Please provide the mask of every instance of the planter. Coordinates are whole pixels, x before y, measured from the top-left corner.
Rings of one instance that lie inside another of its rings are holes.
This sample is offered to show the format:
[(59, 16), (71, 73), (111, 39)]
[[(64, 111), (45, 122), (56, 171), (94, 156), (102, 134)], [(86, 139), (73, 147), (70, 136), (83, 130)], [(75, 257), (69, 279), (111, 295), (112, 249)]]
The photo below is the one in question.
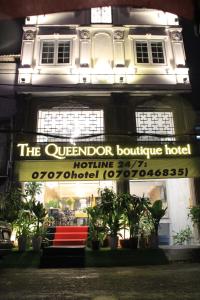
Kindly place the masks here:
[(118, 246), (118, 237), (116, 236), (110, 236), (109, 239), (109, 245), (111, 249), (116, 249)]
[(149, 244), (150, 248), (157, 249), (159, 244), (159, 239), (158, 234), (157, 236), (154, 232), (153, 235), (152, 233), (149, 239)]
[(137, 249), (138, 245), (138, 237), (133, 237), (129, 239), (129, 244), (131, 249)]
[(41, 247), (42, 243), (42, 236), (33, 236), (32, 239), (32, 243), (33, 251), (36, 252), (40, 252)]
[(149, 248), (149, 239), (146, 237), (143, 236), (139, 238), (139, 247), (140, 249), (144, 249)]
[(25, 252), (28, 244), (28, 237), (24, 235), (20, 235), (22, 236), (19, 236), (18, 241), (18, 248), (19, 252)]
[(122, 239), (121, 238), (120, 243), (121, 248), (130, 248), (130, 244), (129, 239)]
[(91, 243), (92, 250), (99, 250), (100, 248), (100, 241), (96, 240), (92, 240)]
[(104, 248), (109, 247), (109, 240), (107, 236), (103, 241), (102, 247)]

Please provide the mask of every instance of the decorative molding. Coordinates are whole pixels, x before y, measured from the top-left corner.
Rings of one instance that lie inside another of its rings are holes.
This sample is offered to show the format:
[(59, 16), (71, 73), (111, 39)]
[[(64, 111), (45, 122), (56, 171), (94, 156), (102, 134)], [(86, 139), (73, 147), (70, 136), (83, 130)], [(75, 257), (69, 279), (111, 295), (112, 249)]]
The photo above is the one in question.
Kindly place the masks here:
[(118, 30), (114, 32), (114, 39), (117, 40), (122, 40), (124, 37), (124, 32), (119, 30)]
[(28, 31), (24, 32), (24, 40), (33, 40), (35, 37), (35, 32), (31, 30), (26, 30)]
[(84, 40), (89, 39), (90, 39), (90, 32), (87, 30), (84, 30), (80, 31), (80, 38), (82, 39), (86, 39)]
[(171, 39), (174, 41), (182, 41), (182, 33), (179, 31), (172, 31), (171, 34)]

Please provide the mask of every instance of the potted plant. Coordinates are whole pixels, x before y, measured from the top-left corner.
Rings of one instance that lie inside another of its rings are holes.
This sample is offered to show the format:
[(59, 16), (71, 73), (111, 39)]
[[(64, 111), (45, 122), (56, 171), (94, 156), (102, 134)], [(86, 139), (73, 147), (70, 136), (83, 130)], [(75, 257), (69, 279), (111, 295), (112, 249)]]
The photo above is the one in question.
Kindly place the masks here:
[(86, 208), (86, 209), (88, 216), (89, 234), (89, 239), (91, 243), (91, 246), (93, 250), (98, 250), (100, 247), (100, 245), (103, 241), (104, 237), (106, 233), (106, 228), (103, 221), (102, 216), (101, 210), (99, 206), (97, 205), (95, 206)]
[(197, 206), (191, 206), (193, 207), (189, 208), (189, 216), (190, 216), (193, 223), (193, 224), (197, 226), (199, 235), (200, 235), (200, 205), (195, 205)]
[(148, 248), (149, 246), (149, 242), (151, 235), (151, 234), (154, 229), (154, 227), (150, 212), (148, 210), (141, 216), (139, 224), (139, 248)]
[(131, 195), (127, 193), (123, 193), (118, 195), (118, 201), (120, 201), (121, 210), (122, 212), (121, 219), (122, 229), (123, 235), (121, 235), (120, 242), (121, 249), (122, 248), (130, 248), (130, 239), (128, 238), (126, 238), (126, 232), (128, 229), (128, 221), (126, 211), (127, 213), (127, 204), (130, 196)]
[(178, 232), (173, 236), (175, 246), (176, 245), (181, 245), (188, 244), (186, 245), (190, 244), (190, 243), (192, 236), (192, 231), (190, 227), (188, 225), (186, 228), (181, 230)]
[(34, 223), (33, 221), (33, 225), (32, 242), (33, 250), (37, 252), (40, 251), (44, 230), (43, 224), (47, 213), (43, 205), (43, 204), (36, 200), (36, 196), (40, 194), (41, 192), (41, 184), (36, 182), (28, 182), (30, 183), (26, 183), (24, 190), (26, 199), (26, 205), (27, 209), (29, 209), (33, 217)]
[(110, 189), (107, 188), (100, 190), (101, 201), (99, 205), (103, 216), (104, 221), (108, 229), (109, 237), (109, 242), (111, 249), (113, 249), (117, 248), (118, 244), (118, 238), (119, 232), (123, 227), (122, 215), (123, 213), (122, 198), (117, 196), (115, 192)]
[(126, 194), (125, 197), (126, 201), (125, 208), (125, 213), (127, 217), (127, 221), (130, 232), (130, 236), (129, 243), (130, 248), (137, 248), (140, 224), (140, 219), (141, 217), (147, 209), (148, 205), (148, 199), (144, 197), (139, 197), (135, 195)]
[(16, 229), (16, 236), (18, 240), (18, 247), (20, 252), (24, 252), (26, 249), (29, 243), (31, 232), (31, 228), (33, 225), (33, 216), (32, 216), (30, 211), (28, 210), (24, 210), (24, 209), (20, 211), (17, 219), (14, 224), (14, 228)]
[(153, 204), (148, 206), (148, 209), (151, 214), (151, 216), (153, 224), (153, 229), (154, 229), (151, 236), (151, 245), (153, 248), (157, 248), (158, 246), (158, 234), (159, 224), (162, 217), (164, 216), (167, 209), (167, 207), (165, 208), (163, 208), (163, 204), (162, 200), (156, 200)]
[(35, 252), (39, 252), (41, 248), (42, 240), (44, 233), (44, 229), (43, 224), (47, 213), (42, 203), (34, 201), (32, 201), (31, 204), (31, 211), (34, 217), (35, 222), (34, 223), (34, 233), (32, 237), (32, 243), (33, 249)]

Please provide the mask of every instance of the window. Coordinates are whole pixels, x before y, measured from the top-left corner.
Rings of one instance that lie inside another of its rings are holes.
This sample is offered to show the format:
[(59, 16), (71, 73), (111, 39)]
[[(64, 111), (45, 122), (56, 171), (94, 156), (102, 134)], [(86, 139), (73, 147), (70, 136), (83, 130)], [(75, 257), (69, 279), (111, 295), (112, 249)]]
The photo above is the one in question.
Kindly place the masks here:
[(152, 180), (145, 180), (141, 181), (133, 180), (135, 181), (130, 181), (130, 193), (133, 194), (134, 194), (140, 197), (148, 197), (151, 203), (153, 203), (157, 200), (162, 200), (164, 208), (165, 207), (167, 207), (166, 190), (166, 182), (162, 180), (156, 180), (150, 181)]
[[(175, 133), (174, 127), (173, 114), (172, 112), (150, 111), (140, 111), (135, 113), (136, 119), (136, 129), (137, 133), (147, 134), (148, 135), (143, 135), (138, 138), (138, 140), (143, 141), (172, 141), (176, 139), (173, 137), (163, 137), (166, 135), (174, 135)], [(162, 136), (158, 137), (152, 135), (155, 134), (161, 135)]]
[(42, 42), (41, 53), (41, 64), (68, 64), (71, 62), (70, 61), (71, 41), (44, 41)]
[[(134, 194), (140, 197), (144, 197), (142, 196), (149, 198), (149, 199), (152, 205), (156, 200), (162, 200), (163, 206), (163, 208), (166, 208), (168, 206), (167, 203), (166, 185), (166, 181), (162, 180), (144, 180), (142, 181), (136, 180), (129, 182), (130, 188), (130, 194)], [(165, 218), (168, 217), (168, 210), (166, 210)]]
[(112, 23), (112, 11), (110, 6), (105, 6), (107, 7), (101, 7), (91, 8), (91, 23)]
[(136, 59), (138, 64), (164, 64), (165, 62), (163, 44), (163, 42), (159, 41), (136, 41), (135, 43), (136, 55)]
[[(40, 110), (38, 113), (38, 119), (37, 130), (39, 133), (50, 134), (58, 136), (57, 138), (44, 136), (38, 136), (37, 139), (38, 142), (61, 141), (59, 142), (69, 141), (69, 139), (72, 144), (79, 137), (89, 135), (98, 134), (104, 134), (104, 119), (103, 110), (83, 109), (52, 109), (50, 110)], [(103, 135), (97, 137), (93, 137), (85, 139), (79, 139), (79, 141), (100, 141), (104, 139)], [(62, 138), (58, 138), (61, 136)]]

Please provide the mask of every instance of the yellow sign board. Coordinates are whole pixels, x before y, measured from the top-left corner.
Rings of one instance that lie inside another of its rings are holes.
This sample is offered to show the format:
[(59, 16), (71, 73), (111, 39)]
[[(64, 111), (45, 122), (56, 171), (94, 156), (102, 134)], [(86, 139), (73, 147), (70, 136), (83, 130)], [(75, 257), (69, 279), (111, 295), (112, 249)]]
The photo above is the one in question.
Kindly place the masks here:
[(93, 159), (68, 160), (60, 161), (17, 161), (15, 167), (15, 175), (19, 181), (48, 181), (91, 180), (121, 180), (125, 179), (132, 180), (140, 179), (171, 178), (184, 178), (200, 177), (200, 158), (195, 158), (158, 159), (120, 159)]
[(54, 143), (50, 143), (44, 146), (38, 145), (32, 146), (27, 143), (18, 143), (16, 151), (19, 158), (26, 159), (39, 159), (41, 160), (45, 158), (63, 160), (73, 158), (104, 158), (126, 158), (128, 157), (138, 159), (138, 158), (151, 159), (159, 157), (166, 157), (166, 158), (179, 156), (182, 157), (188, 157), (192, 155), (192, 149), (190, 144), (182, 145), (174, 145), (166, 144), (158, 146), (148, 146), (136, 145), (128, 146), (117, 145), (113, 146), (109, 145), (78, 146), (66, 145), (58, 145)]

